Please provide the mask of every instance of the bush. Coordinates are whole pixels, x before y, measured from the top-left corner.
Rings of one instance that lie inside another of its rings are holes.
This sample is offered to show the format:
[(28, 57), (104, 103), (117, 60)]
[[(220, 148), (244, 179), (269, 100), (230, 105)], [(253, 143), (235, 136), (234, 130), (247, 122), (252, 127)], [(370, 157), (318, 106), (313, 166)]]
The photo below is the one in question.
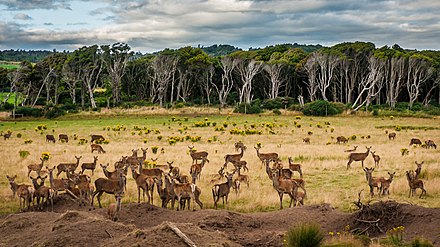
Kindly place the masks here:
[(30, 154), (30, 152), (26, 150), (20, 150), (19, 152), (19, 156), (24, 159), (25, 158), (29, 156)]
[(242, 103), (237, 106), (234, 110), (235, 113), (256, 114), (258, 114), (262, 112), (262, 110), (260, 106), (260, 100), (257, 99), (250, 104)]
[(22, 114), (24, 116), (36, 117), (40, 117), (43, 116), (43, 110), (39, 108), (25, 107), (17, 107), (16, 110), (16, 114)]
[(308, 247), (321, 246), (324, 239), (324, 235), (321, 231), (320, 226), (316, 224), (301, 224), (293, 228), (289, 229), (285, 237), (285, 245), (291, 247)]
[(65, 114), (65, 111), (58, 107), (54, 106), (54, 107), (48, 109), (45, 114), (45, 117), (49, 119), (55, 118), (61, 116)]
[(322, 100), (318, 100), (318, 101), (311, 102), (304, 105), (304, 107), (302, 111), (304, 115), (313, 116), (322, 116), (335, 115), (343, 112), (342, 111), (342, 110), (337, 107), (333, 104), (327, 101)]

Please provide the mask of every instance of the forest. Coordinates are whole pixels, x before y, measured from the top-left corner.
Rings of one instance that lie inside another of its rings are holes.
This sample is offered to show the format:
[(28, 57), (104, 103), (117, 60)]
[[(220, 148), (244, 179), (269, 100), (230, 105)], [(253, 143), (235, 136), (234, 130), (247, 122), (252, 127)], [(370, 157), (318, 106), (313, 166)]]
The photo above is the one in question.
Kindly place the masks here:
[(23, 59), (22, 52), (14, 55), (13, 51), (4, 51), (0, 54), (9, 54), (8, 61), (16, 55), (16, 61), (22, 61), (17, 68), (0, 68), (0, 106), (3, 110), (22, 109), (27, 116), (33, 114), (29, 108), (40, 110), (45, 107), (60, 107), (67, 110), (88, 109), (94, 110), (104, 107), (143, 105), (159, 105), (163, 107), (176, 107), (188, 105), (209, 105), (221, 108), (228, 106), (251, 105), (255, 102), (282, 102), (279, 106), (286, 108), (295, 105), (303, 106), (307, 103), (321, 100), (340, 103), (354, 111), (380, 105), (392, 109), (403, 106), (408, 109), (438, 106), (440, 99), (439, 87), (440, 77), (440, 51), (424, 50), (420, 51), (404, 49), (398, 45), (378, 47), (369, 42), (345, 42), (329, 47), (318, 45), (281, 44), (258, 48), (252, 48), (247, 51), (227, 45), (216, 45), (208, 47), (184, 47), (177, 49), (167, 49), (151, 54), (144, 54), (132, 51), (129, 45), (124, 43), (86, 46), (70, 52), (58, 52), (36, 53), (42, 57), (36, 61)]

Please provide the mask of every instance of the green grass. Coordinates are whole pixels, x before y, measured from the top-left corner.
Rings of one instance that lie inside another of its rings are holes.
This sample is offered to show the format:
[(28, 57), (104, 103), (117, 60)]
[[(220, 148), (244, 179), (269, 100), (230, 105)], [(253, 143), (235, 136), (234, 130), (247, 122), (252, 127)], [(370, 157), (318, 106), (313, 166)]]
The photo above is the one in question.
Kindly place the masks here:
[(15, 69), (19, 67), (20, 66), (16, 64), (4, 63), (0, 63), (0, 68), (13, 69)]

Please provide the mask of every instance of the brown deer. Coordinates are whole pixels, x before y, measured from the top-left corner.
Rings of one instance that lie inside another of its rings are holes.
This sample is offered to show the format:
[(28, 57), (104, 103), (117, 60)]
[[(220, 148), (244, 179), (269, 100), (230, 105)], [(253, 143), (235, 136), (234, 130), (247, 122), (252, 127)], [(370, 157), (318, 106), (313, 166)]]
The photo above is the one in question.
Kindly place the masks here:
[(390, 133), (388, 135), (389, 140), (395, 140), (396, 136), (396, 133), (394, 132)]
[(358, 146), (354, 146), (353, 149), (349, 149), (344, 151), (345, 152), (352, 152), (356, 151)]
[(254, 147), (256, 150), (258, 158), (259, 158), (263, 165), (267, 161), (275, 161), (277, 160), (279, 155), (276, 153), (261, 153), (258, 151), (262, 148), (260, 147), (254, 146)]
[(101, 153), (106, 153), (106, 152), (102, 147), (101, 145), (97, 144), (91, 144), (91, 153), (93, 153), (95, 151), (97, 151), (99, 155)]
[(96, 135), (92, 134), (91, 137), (91, 143), (92, 143), (97, 140), (105, 140), (105, 138), (101, 135)]
[(40, 173), (43, 167), (45, 160), (42, 158), (40, 158), (41, 162), (40, 164), (31, 164), (27, 166), (28, 170), (28, 172), (27, 176), (29, 177), (31, 172), (34, 171), (36, 172), (39, 177), (40, 175)]
[(54, 135), (52, 135), (48, 134), (47, 136), (46, 134), (46, 142), (51, 142), (55, 143), (56, 141)]
[(375, 164), (375, 167), (379, 167), (380, 157), (381, 156), (374, 154), (377, 152), (375, 151), (370, 151), (374, 160)]
[(337, 138), (337, 142), (335, 143), (339, 144), (344, 143), (344, 144), (348, 142), (348, 139), (346, 137), (342, 136), (338, 136)]
[[(18, 184), (14, 181), (17, 177), (17, 175), (11, 177), (7, 175), (6, 176), (9, 182), (14, 195), (17, 194), (19, 198), (20, 206), (20, 210), (23, 211), (26, 207), (26, 203), (27, 205), (27, 210), (31, 209), (30, 208), (31, 201), (34, 207), (33, 200), (33, 199), (35, 191), (34, 187), (32, 185), (22, 184)], [(22, 201), (23, 198), (23, 203)]]
[(423, 161), (420, 163), (419, 164), (416, 160), (415, 163), (417, 166), (417, 168), (415, 170), (415, 179), (419, 179), (420, 174), (421, 172), (422, 166), (424, 163), (424, 161)]
[(60, 142), (65, 141), (67, 144), (69, 140), (68, 135), (64, 134), (59, 134), (59, 140)]
[[(36, 197), (37, 205), (37, 209), (42, 210), (43, 210), (44, 200), (45, 199), (46, 199), (46, 203), (47, 211), (49, 211), (49, 201), (51, 204), (51, 210), (53, 213), (54, 208), (53, 206), (54, 190), (44, 185), (44, 180), (45, 182), (46, 177), (39, 177), (35, 178), (31, 177), (31, 178), (35, 191), (34, 197)], [(38, 183), (37, 179), (40, 179), (40, 183)], [(41, 204), (41, 208), (40, 205), (40, 199), (42, 199)]]
[(223, 180), (225, 172), (224, 169), (226, 168), (223, 166), (221, 166), (220, 169), (219, 169), (217, 174), (215, 174), (211, 175), (212, 178), (210, 182), (211, 184), (215, 184), (219, 183)]
[(116, 169), (120, 169), (125, 168), (126, 165), (132, 165), (136, 166), (140, 164), (136, 163), (138, 164), (131, 164), (127, 163), (127, 160), (128, 156), (122, 156), (120, 160), (115, 162), (114, 164), (114, 168)]
[(388, 172), (390, 178), (382, 180), (381, 183), (380, 191), (382, 192), (382, 195), (389, 195), (389, 189), (394, 177), (395, 173), (395, 172), (392, 173)]
[(93, 163), (82, 163), (81, 165), (81, 169), (82, 169), (80, 173), (83, 174), (85, 170), (91, 170), (92, 172), (92, 177), (94, 174), (94, 170), (96, 169), (96, 165), (98, 160), (98, 156), (93, 156), (94, 159)]
[(140, 194), (142, 189), (143, 202), (144, 201), (145, 203), (145, 194), (147, 194), (148, 199), (148, 203), (150, 203), (150, 195), (148, 192), (149, 188), (148, 187), (147, 181), (148, 177), (146, 175), (140, 174), (136, 171), (134, 166), (130, 166), (132, 172), (132, 176), (136, 183), (138, 192), (138, 203), (140, 203)]
[(6, 140), (10, 138), (12, 134), (11, 132), (7, 132), (9, 133), (4, 133), (0, 134), (4, 137), (4, 140)]
[(214, 202), (215, 209), (217, 209), (217, 203), (221, 197), (223, 201), (223, 207), (225, 204), (225, 199), (226, 201), (226, 207), (228, 204), (228, 196), (230, 192), (230, 188), (232, 187), (233, 183), (232, 179), (233, 175), (233, 173), (229, 173), (227, 172), (225, 176), (227, 180), (225, 183), (217, 184), (213, 186), (212, 191), (213, 198)]
[(410, 141), (410, 142), (409, 146), (414, 145), (421, 145), (422, 143), (420, 139), (416, 138), (412, 138)]
[(74, 172), (79, 165), (80, 159), (83, 157), (81, 156), (78, 157), (76, 156), (75, 155), (76, 163), (61, 163), (57, 165), (57, 175), (55, 176), (59, 177), (59, 176), (62, 172), (66, 172), (66, 173), (70, 172)]
[[(374, 195), (374, 188), (377, 188), (377, 191), (380, 191), (381, 186), (381, 182), (385, 180), (385, 178), (381, 177), (377, 178), (372, 176), (372, 172), (374, 171), (374, 168), (369, 168), (367, 167), (363, 169), (365, 171), (366, 179), (370, 188), (370, 196), (373, 197)], [(379, 193), (380, 195), (380, 192)]]
[(51, 188), (54, 190), (55, 194), (55, 196), (57, 195), (58, 191), (63, 191), (67, 190), (72, 187), (71, 186), (73, 181), (72, 181), (69, 179), (55, 179), (53, 175), (53, 172), (55, 168), (55, 166), (52, 168), (50, 168), (46, 166), (47, 171), (48, 169), (49, 175)]
[(143, 169), (142, 165), (140, 165), (139, 168), (139, 173), (142, 174), (147, 175), (145, 176), (155, 177), (159, 179), (161, 179), (164, 172), (160, 169), (159, 168), (155, 168)]
[(132, 156), (122, 156), (125, 157), (125, 162), (131, 165), (137, 165), (141, 164), (146, 160), (146, 156), (147, 148), (145, 149), (141, 148), (143, 155), (139, 157), (137, 155), (138, 150), (136, 149), (134, 149), (132, 150), (133, 154)]
[(177, 167), (173, 166), (173, 161), (169, 162), (168, 160), (167, 162), (169, 170), (168, 174), (171, 175), (175, 177), (179, 177), (180, 175), (180, 171), (179, 167)]
[[(107, 165), (100, 164), (100, 165), (103, 170), (104, 175), (109, 179), (116, 180), (118, 180), (120, 171), (123, 171), (124, 173), (124, 168), (117, 169), (116, 169), (113, 171), (108, 171), (107, 169), (109, 165), (109, 163), (105, 164)], [(126, 170), (127, 168), (127, 167), (125, 168)]]
[(416, 194), (416, 189), (420, 188), (422, 192), (421, 193), (419, 197), (420, 198), (423, 196), (421, 195), (426, 195), (426, 191), (424, 188), (424, 184), (422, 180), (418, 179), (416, 179), (413, 173), (413, 171), (406, 171), (406, 174), (410, 190), (409, 191), (409, 197), (410, 197)]
[(192, 158), (194, 165), (194, 162), (197, 162), (197, 160), (201, 160), (206, 159), (207, 162), (209, 162), (209, 161), (207, 157), (209, 152), (203, 151), (196, 152), (194, 148), (194, 146), (188, 146), (191, 158)]
[(234, 145), (236, 151), (240, 150), (240, 153), (236, 154), (228, 154), (224, 156), (225, 162), (224, 166), (226, 167), (229, 162), (233, 163), (233, 162), (238, 160), (238, 162), (242, 158), (247, 147), (241, 142), (236, 142)]
[(232, 160), (232, 162), (231, 162), (233, 165), (235, 169), (239, 169), (243, 168), (245, 172), (246, 171), (250, 171), (249, 170), (247, 167), (247, 162), (243, 160)]
[(361, 161), (362, 167), (363, 169), (364, 165), (364, 161), (368, 155), (372, 146), (368, 147), (366, 147), (367, 151), (364, 153), (350, 153), (348, 157), (349, 159), (348, 163), (347, 164), (347, 169), (351, 168), (350, 165), (353, 161)]
[(177, 183), (173, 180), (169, 176), (165, 174), (165, 182), (166, 186), (169, 190), (169, 192), (171, 196), (172, 209), (174, 209), (175, 201), (177, 201), (179, 205), (177, 206), (177, 210), (178, 212), (182, 208), (183, 204), (181, 204), (181, 201), (184, 197), (185, 199), (189, 197), (193, 200), (193, 210), (195, 210), (195, 197), (194, 193), (196, 189), (196, 185), (192, 183)]
[(116, 202), (117, 203), (113, 203), (109, 204), (107, 211), (107, 213), (111, 220), (116, 222), (119, 218), (119, 213), (121, 209), (121, 202), (124, 191), (120, 191), (115, 194)]
[(300, 174), (300, 178), (302, 178), (303, 177), (302, 168), (301, 164), (297, 164), (293, 163), (293, 159), (290, 157), (288, 157), (289, 164), (289, 168), (292, 172), (296, 171)]
[(425, 148), (429, 149), (430, 148), (436, 149), (436, 145), (434, 141), (430, 140), (426, 141), (425, 142)]
[(241, 174), (241, 169), (239, 168), (237, 169), (235, 169), (233, 173), (236, 174), (237, 174), (237, 177), (233, 180), (235, 181), (233, 182), (238, 181), (241, 183), (245, 183), (249, 189), (250, 179), (248, 175)]
[(173, 194), (171, 192), (170, 188), (165, 187), (164, 188), (162, 179), (153, 178), (157, 188), (158, 193), (162, 203), (161, 204), (162, 208), (166, 208), (167, 205), (172, 198)]
[(305, 137), (304, 139), (303, 137), (303, 142), (306, 144), (310, 144), (310, 138), (309, 137)]
[[(293, 180), (289, 179), (283, 179), (280, 175), (278, 170), (273, 170), (272, 173), (272, 180), (274, 189), (278, 192), (280, 200), (280, 209), (283, 209), (282, 200), (283, 200), (283, 196), (284, 194), (288, 194), (291, 198), (289, 207), (291, 207), (293, 202), (295, 199), (297, 192), (298, 188), (298, 184)], [(295, 204), (293, 205), (296, 205), (296, 201)]]
[(112, 194), (117, 195), (117, 193), (122, 193), (124, 192), (125, 184), (126, 179), (123, 170), (119, 170), (118, 173), (118, 178), (119, 179), (115, 180), (104, 178), (98, 178), (95, 182), (95, 190), (92, 196), (91, 205), (91, 206), (94, 210), (94, 198), (96, 194), (97, 196), (98, 203), (100, 208), (102, 208), (101, 204), (100, 199), (103, 193)]

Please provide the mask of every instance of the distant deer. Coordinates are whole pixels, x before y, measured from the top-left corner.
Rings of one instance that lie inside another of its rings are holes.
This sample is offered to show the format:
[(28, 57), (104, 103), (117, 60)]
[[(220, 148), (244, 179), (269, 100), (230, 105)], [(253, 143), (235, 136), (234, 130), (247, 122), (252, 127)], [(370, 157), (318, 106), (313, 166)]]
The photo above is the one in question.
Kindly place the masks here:
[(416, 160), (415, 163), (417, 166), (416, 170), (415, 171), (415, 179), (419, 179), (420, 174), (421, 172), (422, 166), (424, 163), (424, 161), (423, 161), (420, 163), (419, 164)]
[(100, 199), (103, 193), (112, 194), (123, 193), (125, 187), (125, 183), (126, 179), (123, 170), (119, 170), (118, 173), (118, 180), (114, 180), (105, 178), (98, 178), (95, 182), (95, 190), (92, 196), (91, 205), (91, 206), (94, 210), (94, 198), (96, 194), (97, 196), (98, 203), (100, 208), (102, 208), (101, 204)]
[(388, 135), (389, 140), (395, 140), (396, 136), (396, 133), (394, 132), (390, 133)]
[(83, 174), (85, 170), (91, 170), (92, 172), (92, 177), (94, 174), (94, 170), (96, 169), (96, 165), (98, 160), (98, 156), (93, 156), (94, 159), (93, 163), (82, 163), (81, 165), (81, 169), (82, 169), (80, 173)]
[(48, 135), (50, 134), (46, 135), (46, 142), (51, 142), (55, 143), (56, 141), (54, 135)]
[(106, 153), (106, 152), (102, 147), (101, 145), (97, 144), (91, 144), (91, 153), (93, 153), (95, 151), (97, 151), (99, 155), (101, 153)]
[(246, 146), (241, 142), (236, 142), (234, 145), (236, 151), (240, 150), (240, 153), (236, 154), (228, 154), (224, 156), (225, 162), (224, 166), (226, 167), (229, 162), (233, 163), (235, 161), (240, 161), (244, 154), (245, 149), (246, 151)]
[(345, 152), (352, 152), (356, 151), (358, 146), (354, 146), (353, 149), (349, 149), (344, 151)]
[(347, 169), (351, 168), (350, 167), (350, 164), (354, 161), (361, 161), (362, 165), (362, 169), (364, 166), (364, 161), (368, 155), (372, 146), (368, 147), (366, 147), (367, 151), (364, 153), (350, 153), (348, 157), (349, 159), (348, 163), (347, 164)]
[(2, 135), (4, 138), (4, 140), (6, 140), (10, 138), (12, 134), (13, 133), (9, 132), (7, 133), (2, 133)]
[(105, 138), (101, 135), (96, 135), (92, 134), (91, 137), (91, 143), (92, 143), (97, 140), (105, 140)]
[(36, 172), (39, 177), (40, 175), (40, 173), (43, 167), (45, 160), (42, 158), (40, 158), (41, 162), (40, 164), (31, 164), (27, 166), (28, 170), (28, 172), (27, 176), (29, 177), (31, 172), (34, 171)]
[(348, 139), (346, 137), (342, 136), (338, 136), (337, 138), (337, 142), (335, 143), (339, 144), (344, 143), (344, 144), (348, 142)]
[(416, 179), (412, 171), (406, 171), (406, 174), (408, 182), (409, 188), (410, 188), (409, 193), (409, 197), (410, 197), (416, 194), (416, 189), (420, 188), (422, 192), (421, 193), (419, 197), (420, 198), (423, 196), (421, 195), (426, 195), (426, 190), (424, 189), (424, 185), (422, 180), (418, 179)]
[(414, 145), (420, 145), (423, 143), (419, 140), (421, 139), (416, 138), (412, 138), (410, 141), (410, 142), (409, 146)]
[(225, 199), (226, 201), (226, 205), (228, 205), (228, 196), (231, 188), (233, 184), (232, 177), (233, 177), (233, 173), (229, 173), (227, 172), (225, 176), (227, 180), (225, 183), (217, 184), (213, 186), (212, 191), (213, 198), (214, 202), (214, 206), (216, 210), (217, 208), (217, 203), (221, 197), (223, 200), (223, 207), (225, 204)]
[(284, 194), (288, 194), (290, 197), (290, 203), (289, 207), (291, 207), (297, 193), (298, 187), (297, 183), (293, 180), (289, 179), (284, 179), (280, 176), (279, 171), (272, 171), (272, 180), (274, 189), (277, 191), (280, 199), (280, 209), (284, 208), (283, 207), (282, 203), (283, 197)]
[[(35, 191), (34, 187), (30, 185), (24, 184), (18, 184), (14, 181), (17, 177), (17, 175), (11, 177), (7, 175), (6, 176), (9, 182), (14, 195), (17, 194), (19, 198), (20, 204), (20, 210), (23, 211), (26, 207), (26, 203), (27, 205), (27, 210), (31, 209), (30, 208), (30, 203), (32, 202), (33, 204), (33, 198)], [(23, 203), (22, 201), (23, 198)]]
[(303, 137), (303, 142), (306, 144), (310, 144), (310, 138), (308, 137), (304, 138)]
[(65, 141), (67, 144), (69, 140), (68, 135), (64, 134), (59, 134), (58, 138), (59, 136), (59, 141), (62, 141), (60, 142)]
[(382, 180), (381, 183), (380, 191), (382, 192), (382, 195), (388, 195), (390, 194), (389, 191), (390, 186), (393, 180), (393, 178), (395, 174), (395, 172), (392, 173), (388, 172), (390, 178)]
[(376, 151), (370, 151), (374, 160), (375, 164), (375, 167), (379, 167), (380, 157), (380, 156), (375, 154)]
[(430, 140), (426, 141), (425, 142), (425, 146), (427, 149), (431, 148), (436, 149), (436, 145), (434, 141)]
[(76, 163), (61, 163), (57, 165), (57, 171), (58, 171), (56, 175), (58, 177), (62, 172), (66, 172), (66, 173), (70, 172), (74, 172), (79, 165), (80, 159), (83, 157), (81, 156), (78, 157), (76, 156), (75, 155)]
[(196, 152), (194, 148), (194, 146), (188, 146), (191, 158), (192, 158), (194, 165), (194, 162), (197, 162), (197, 160), (201, 160), (206, 159), (209, 163), (208, 157), (207, 159), (208, 153), (209, 152), (203, 151)]
[(262, 148), (260, 147), (254, 146), (254, 147), (256, 150), (258, 158), (260, 159), (263, 165), (264, 165), (265, 161), (276, 161), (278, 159), (279, 155), (276, 153), (261, 153), (258, 151)]
[(293, 163), (293, 159), (290, 157), (288, 157), (289, 165), (289, 169), (292, 171), (296, 171), (300, 174), (300, 178), (304, 177), (303, 176), (301, 164), (297, 164)]

